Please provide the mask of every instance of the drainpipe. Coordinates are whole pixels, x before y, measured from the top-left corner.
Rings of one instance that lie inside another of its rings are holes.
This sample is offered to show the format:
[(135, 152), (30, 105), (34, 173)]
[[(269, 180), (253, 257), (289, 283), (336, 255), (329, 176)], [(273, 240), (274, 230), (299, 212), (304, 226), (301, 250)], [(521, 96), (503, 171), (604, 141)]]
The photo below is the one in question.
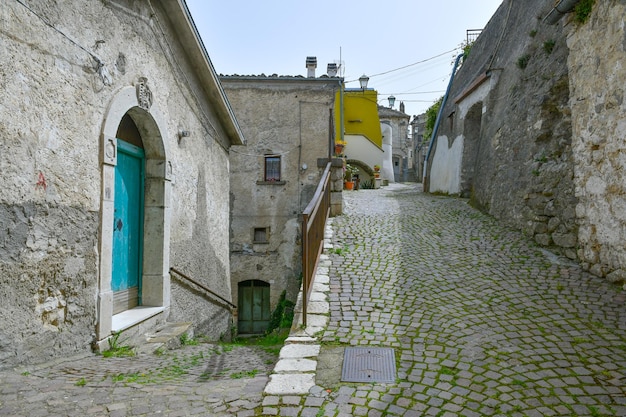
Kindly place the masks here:
[(546, 16), (542, 21), (546, 23), (552, 25), (556, 23), (559, 20), (566, 14), (572, 11), (573, 9), (580, 0), (560, 0)]
[(453, 82), (458, 64), (463, 56), (463, 54), (459, 54), (455, 60), (451, 76), (443, 99), (438, 113), (431, 137), (426, 157), (424, 162), (423, 173), (423, 177), (424, 191), (427, 192), (429, 191), (429, 179), (427, 176), (427, 172), (428, 164), (433, 146), (438, 132), (438, 128), (440, 124), (440, 119), (447, 101), (448, 96)]
[(344, 80), (342, 77), (339, 82), (340, 88), (340, 137), (341, 143), (344, 143)]

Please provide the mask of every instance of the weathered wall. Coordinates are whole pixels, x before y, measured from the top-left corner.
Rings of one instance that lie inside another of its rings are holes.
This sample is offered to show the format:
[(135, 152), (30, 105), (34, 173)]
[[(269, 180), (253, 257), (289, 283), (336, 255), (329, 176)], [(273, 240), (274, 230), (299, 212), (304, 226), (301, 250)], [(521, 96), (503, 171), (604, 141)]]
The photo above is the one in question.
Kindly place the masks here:
[(394, 181), (407, 181), (407, 176), (405, 171), (412, 167), (412, 159), (409, 154), (413, 147), (408, 138), (408, 125), (410, 116), (395, 110), (381, 106), (378, 106), (378, 112), (381, 123), (388, 122), (392, 128), (392, 159), (399, 162), (398, 166), (393, 165), (394, 171), (398, 173), (394, 177)]
[(579, 224), (578, 253), (583, 264), (597, 275), (607, 275), (611, 281), (626, 280), (626, 157), (624, 151), (626, 147), (626, 104), (624, 100), (624, 87), (626, 83), (626, 31), (624, 24), (626, 5), (625, 1), (607, 0), (597, 1), (588, 21), (582, 25), (573, 25), (567, 43), (571, 52), (568, 58), (568, 66), (570, 70), (571, 107), (573, 124), (573, 147), (575, 158), (575, 173), (576, 195), (579, 201), (576, 210)]
[[(171, 265), (183, 270), (230, 298), (228, 239), (228, 164), (225, 135), (216, 116), (212, 113), (168, 23), (167, 13), (158, 8), (154, 14), (147, 2), (74, 2), (42, 1), (29, 3), (31, 10), (16, 2), (5, 2), (0, 9), (0, 179), (3, 191), (0, 199), (0, 367), (44, 360), (51, 357), (89, 350), (95, 336), (98, 315), (96, 304), (98, 297), (101, 189), (100, 134), (109, 103), (121, 89), (134, 85), (139, 77), (146, 77), (153, 94), (154, 108), (160, 108), (167, 130), (161, 132), (174, 180), (166, 212), (173, 218), (168, 233)], [(174, 290), (171, 312), (176, 318), (201, 322), (211, 320), (219, 309), (206, 303), (191, 314), (186, 308), (194, 300)], [(217, 334), (229, 329), (228, 319), (211, 323)], [(176, 134), (181, 127), (193, 133), (178, 145)], [(43, 19), (62, 31), (66, 36), (52, 29)], [(87, 51), (100, 58), (101, 67)]]
[(453, 141), (450, 142), (446, 136), (438, 136), (437, 140), (436, 151), (433, 156), (431, 172), (430, 192), (437, 193), (441, 193), (456, 194), (460, 193), (460, 183), (461, 179), (460, 170), (462, 165), (463, 147), (463, 137), (458, 137)]
[[(221, 78), (226, 93), (248, 141), (248, 147), (231, 147), (231, 270), (233, 299), (237, 300), (238, 282), (254, 279), (270, 283), (270, 299), (271, 309), (275, 308), (282, 290), (287, 290), (287, 299), (295, 302), (299, 288), (299, 276), (301, 272), (301, 236), (299, 215), (310, 201), (319, 182), (323, 169), (318, 167), (317, 160), (328, 156), (329, 142), (329, 118), (334, 105), (335, 92), (339, 87), (339, 79), (325, 78), (263, 77), (247, 77), (227, 76)], [(281, 181), (277, 183), (263, 183), (265, 154), (281, 154)], [(269, 227), (269, 243), (253, 243), (253, 229)], [(304, 163), (308, 166), (306, 170), (301, 169)]]
[[(541, 245), (551, 247), (572, 259), (576, 258), (577, 226), (575, 217), (576, 197), (574, 193), (567, 59), (568, 53), (563, 25), (550, 26), (540, 21), (553, 6), (550, 2), (539, 0), (520, 2), (505, 0), (472, 47), (470, 54), (456, 74), (447, 103), (444, 108), (438, 135), (463, 141), (463, 160), (461, 168), (460, 193), (453, 189), (443, 191), (470, 197), (473, 204), (510, 225), (523, 230)], [(455, 171), (454, 161), (450, 161), (449, 169)], [(438, 153), (440, 140), (433, 152)], [(483, 77), (482, 83), (474, 84)]]

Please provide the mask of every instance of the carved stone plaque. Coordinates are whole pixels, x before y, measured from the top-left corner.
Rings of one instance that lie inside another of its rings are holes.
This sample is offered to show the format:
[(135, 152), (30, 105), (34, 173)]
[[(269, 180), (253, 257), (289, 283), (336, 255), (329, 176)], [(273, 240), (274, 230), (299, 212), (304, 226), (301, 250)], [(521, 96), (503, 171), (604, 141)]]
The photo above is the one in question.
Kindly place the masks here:
[(140, 77), (136, 86), (136, 90), (138, 103), (139, 107), (140, 107), (147, 111), (149, 110), (152, 104), (153, 100), (152, 93), (150, 89), (147, 84), (147, 77)]

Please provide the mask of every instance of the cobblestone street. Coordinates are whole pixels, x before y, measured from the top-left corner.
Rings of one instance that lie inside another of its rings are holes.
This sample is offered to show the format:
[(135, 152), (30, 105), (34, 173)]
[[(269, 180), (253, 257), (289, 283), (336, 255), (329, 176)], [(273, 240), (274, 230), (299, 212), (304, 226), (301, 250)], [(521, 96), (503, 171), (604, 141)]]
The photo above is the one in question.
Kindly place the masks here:
[[(318, 385), (326, 362), (337, 365), (338, 352), (345, 346), (374, 346), (394, 348), (399, 373), (396, 384), (367, 384), (339, 383), (339, 372), (330, 370), (322, 388), (295, 406), (281, 408), (277, 415), (344, 416), (626, 416), (626, 294), (621, 288), (586, 273), (571, 262), (555, 257), (528, 242), (520, 233), (505, 228), (469, 206), (466, 200), (418, 193), (418, 186), (397, 184), (375, 191), (345, 192), (345, 215), (334, 219), (334, 244), (330, 274), (330, 323), (322, 338), (323, 342), (318, 367)], [(331, 360), (323, 360), (326, 351)]]
[[(538, 248), (521, 235), (470, 207), (466, 200), (423, 194), (418, 184), (393, 184), (378, 190), (344, 192), (344, 215), (332, 219), (332, 247), (325, 250), (330, 259), (328, 300), (330, 314), (328, 327), (317, 336), (321, 344), (314, 388), (306, 395), (263, 395), (272, 360), (252, 350), (218, 351), (220, 345), (185, 346), (178, 354), (148, 355), (112, 360), (95, 357), (0, 373), (0, 416), (176, 416), (193, 415), (245, 417), (263, 415), (319, 417), (369, 416), (626, 416), (626, 290), (583, 271), (578, 265)], [(396, 383), (349, 383), (340, 381), (344, 347), (352, 346), (394, 348), (397, 373)]]

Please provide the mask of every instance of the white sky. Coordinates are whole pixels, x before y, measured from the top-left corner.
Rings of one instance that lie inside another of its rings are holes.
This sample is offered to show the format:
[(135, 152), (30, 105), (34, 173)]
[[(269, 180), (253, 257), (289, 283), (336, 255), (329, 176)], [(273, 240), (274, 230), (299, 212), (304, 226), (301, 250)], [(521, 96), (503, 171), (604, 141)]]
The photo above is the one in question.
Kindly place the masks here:
[[(466, 29), (483, 29), (503, 0), (377, 0), (317, 0), (313, 1), (255, 0), (185, 0), (188, 6), (213, 64), (218, 74), (261, 75), (307, 75), (305, 64), (306, 56), (317, 56), (316, 76), (326, 74), (327, 63), (343, 61), (343, 72), (348, 88), (359, 88), (358, 78), (363, 74), (370, 76), (368, 87), (379, 91), (379, 104), (387, 106), (389, 94), (396, 97), (395, 110), (399, 109), (399, 102), (404, 100), (407, 114), (416, 115), (424, 112), (436, 100), (443, 95), (448, 83), (454, 58), (459, 52), (459, 45), (466, 40)], [(406, 66), (410, 67), (382, 75), (375, 75)]]

